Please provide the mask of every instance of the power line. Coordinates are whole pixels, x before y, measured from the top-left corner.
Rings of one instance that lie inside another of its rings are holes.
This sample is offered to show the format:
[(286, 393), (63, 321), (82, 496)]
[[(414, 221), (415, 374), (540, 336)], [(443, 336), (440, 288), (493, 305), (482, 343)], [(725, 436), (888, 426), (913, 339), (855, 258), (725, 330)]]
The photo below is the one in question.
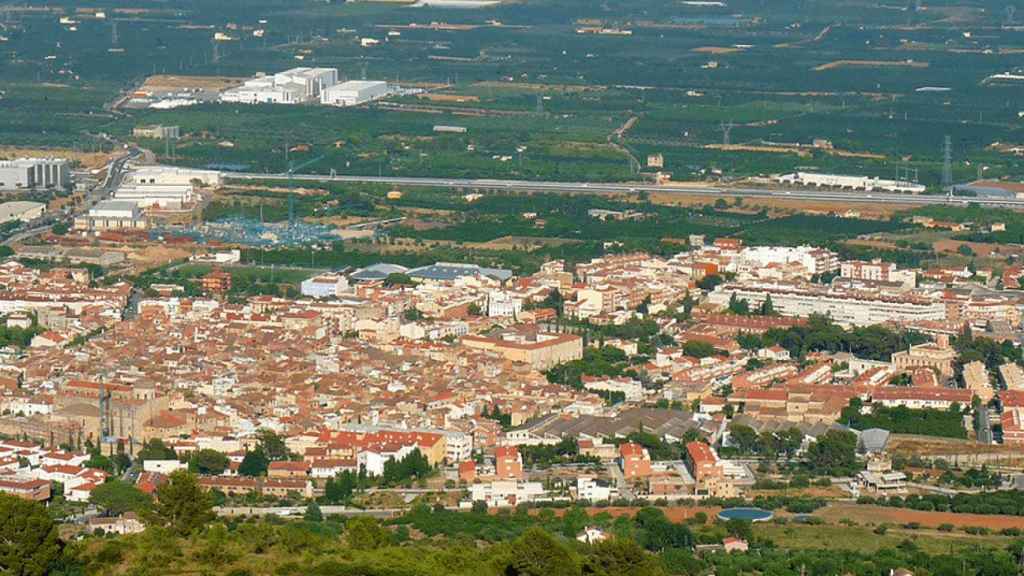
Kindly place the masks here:
[(951, 136), (947, 134), (944, 138), (943, 157), (942, 186), (944, 190), (951, 189), (953, 180), (952, 175), (952, 153)]
[(723, 138), (722, 142), (723, 146), (728, 146), (731, 142), (731, 132), (735, 125), (730, 119), (728, 122), (722, 122), (720, 126), (720, 130), (722, 131)]

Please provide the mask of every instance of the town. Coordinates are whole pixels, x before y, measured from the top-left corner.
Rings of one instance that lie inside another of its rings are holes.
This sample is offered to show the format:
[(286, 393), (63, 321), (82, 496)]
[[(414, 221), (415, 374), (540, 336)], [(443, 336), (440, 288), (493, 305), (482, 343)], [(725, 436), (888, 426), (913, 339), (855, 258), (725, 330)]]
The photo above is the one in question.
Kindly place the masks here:
[(0, 450), (0, 576), (1024, 576), (1024, 153), (1020, 14), (1007, 1), (717, 0), (590, 2), (559, 0), (162, 1), (0, 0)]
[[(186, 295), (182, 284), (152, 284), (136, 297), (132, 284), (97, 282), (88, 268), (55, 265), (39, 269), (10, 260), (0, 267), (6, 332), (31, 334), (3, 355), (0, 431), (5, 435), (1, 490), (41, 501), (57, 497), (81, 504), (114, 473), (151, 492), (175, 470), (199, 467), (201, 486), (219, 494), (224, 504), (326, 501), (349, 505), (359, 494), (331, 497), (330, 485), (345, 475), (360, 476), (396, 495), (431, 489), (453, 507), (505, 507), (544, 502), (618, 502), (729, 499), (787, 474), (770, 464), (809, 459), (839, 489), (855, 497), (908, 494), (907, 474), (895, 469), (886, 445), (895, 433), (972, 440), (958, 457), (964, 470), (1013, 458), (1004, 449), (1024, 443), (1024, 376), (1018, 347), (1021, 295), (1014, 289), (1024, 269), (1011, 266), (997, 279), (980, 270), (904, 269), (887, 262), (841, 260), (827, 248), (744, 245), (741, 240), (693, 236), (688, 249), (666, 258), (643, 253), (610, 254), (569, 268), (556, 259), (520, 277), (509, 270), (442, 262), (412, 269), (387, 263), (308, 277), (295, 298), (256, 296), (230, 302), (232, 253), (212, 252), (192, 258), (222, 263), (200, 278), (201, 293)], [(835, 462), (816, 451), (822, 442), (848, 442), (848, 452)], [(940, 442), (924, 458), (949, 460)], [(915, 482), (940, 488), (944, 479), (922, 477)], [(268, 436), (283, 447), (268, 455)]]

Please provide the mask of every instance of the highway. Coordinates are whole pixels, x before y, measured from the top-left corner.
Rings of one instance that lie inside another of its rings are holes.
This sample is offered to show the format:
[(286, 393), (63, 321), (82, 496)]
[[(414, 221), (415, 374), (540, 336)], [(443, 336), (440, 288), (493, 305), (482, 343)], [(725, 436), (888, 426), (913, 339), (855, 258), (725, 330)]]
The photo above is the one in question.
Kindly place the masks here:
[(832, 190), (783, 188), (777, 189), (721, 186), (680, 186), (637, 183), (562, 182), (489, 179), (418, 178), (407, 177), (305, 174), (225, 173), (225, 178), (237, 180), (259, 180), (332, 182), (375, 183), (399, 186), (415, 186), (503, 191), (604, 194), (625, 194), (641, 192), (698, 196), (712, 196), (719, 195), (732, 197), (767, 198), (786, 200), (823, 201), (850, 203), (874, 203), (919, 205), (976, 203), (980, 205), (1016, 208), (1024, 208), (1024, 200), (995, 198), (957, 197), (951, 199), (942, 195), (918, 195), (850, 190)]

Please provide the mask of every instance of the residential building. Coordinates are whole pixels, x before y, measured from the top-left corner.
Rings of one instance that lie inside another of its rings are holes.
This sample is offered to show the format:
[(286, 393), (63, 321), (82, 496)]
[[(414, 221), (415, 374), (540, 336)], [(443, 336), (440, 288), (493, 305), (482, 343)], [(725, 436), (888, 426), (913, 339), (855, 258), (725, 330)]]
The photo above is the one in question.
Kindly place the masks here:
[(200, 285), (204, 291), (222, 294), (230, 291), (232, 284), (232, 279), (230, 273), (220, 270), (213, 270), (200, 279)]
[(49, 480), (44, 480), (21, 475), (0, 475), (0, 493), (4, 493), (18, 497), (23, 499), (42, 502), (50, 499), (50, 490), (51, 484)]
[(916, 409), (931, 408), (942, 410), (948, 410), (954, 403), (962, 407), (970, 407), (973, 396), (973, 392), (969, 390), (937, 387), (931, 388), (901, 387), (887, 386), (874, 389), (871, 393), (871, 401), (888, 407), (903, 406)]
[(979, 361), (974, 361), (964, 365), (962, 371), (962, 377), (966, 388), (980, 398), (983, 404), (987, 404), (995, 395), (995, 391), (990, 382), (987, 368), (983, 362)]
[(838, 325), (863, 326), (892, 322), (914, 322), (946, 319), (946, 307), (941, 301), (910, 295), (888, 295), (873, 291), (841, 291), (819, 286), (768, 284), (741, 284), (729, 283), (718, 286), (708, 297), (709, 303), (725, 308), (733, 296), (747, 300), (752, 308), (756, 308), (770, 295), (775, 311), (786, 316), (806, 317), (815, 314), (830, 316)]
[(1001, 381), (1008, 390), (1024, 390), (1024, 371), (1021, 367), (1014, 363), (1006, 363), (999, 366), (999, 373)]
[(484, 502), (490, 507), (513, 507), (520, 503), (535, 501), (544, 495), (543, 485), (539, 482), (526, 482), (515, 479), (510, 480), (497, 480), (489, 482), (475, 483), (470, 486), (470, 501), (475, 502), (480, 501)]
[(619, 446), (619, 463), (623, 473), (624, 477), (628, 480), (646, 477), (651, 475), (652, 470), (651, 465), (651, 459), (648, 450), (639, 444), (633, 443), (624, 443)]
[(491, 336), (467, 335), (461, 339), (462, 344), (470, 348), (489, 351), (499, 354), (511, 361), (524, 363), (537, 370), (545, 370), (558, 364), (582, 358), (583, 350), (582, 337), (572, 334), (558, 334), (542, 332), (534, 326), (520, 326)]
[(512, 478), (520, 479), (524, 477), (522, 457), (516, 446), (499, 446), (495, 451), (495, 464), (496, 476), (503, 479)]

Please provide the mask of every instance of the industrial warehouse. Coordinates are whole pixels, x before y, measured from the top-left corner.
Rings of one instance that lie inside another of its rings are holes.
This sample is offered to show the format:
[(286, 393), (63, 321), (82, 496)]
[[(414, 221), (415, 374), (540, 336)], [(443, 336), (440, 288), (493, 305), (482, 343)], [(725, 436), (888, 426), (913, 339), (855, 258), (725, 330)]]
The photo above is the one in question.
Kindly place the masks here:
[(246, 81), (240, 86), (226, 90), (219, 96), (220, 102), (247, 104), (293, 104), (316, 103), (334, 106), (353, 106), (373, 101), (385, 97), (391, 93), (391, 89), (385, 81), (354, 81), (338, 82), (338, 70), (334, 68), (320, 68), (298, 67), (271, 75), (260, 74)]
[(0, 191), (6, 191), (36, 189), (60, 189), (69, 187), (71, 184), (69, 164), (67, 160), (50, 158), (20, 158), (15, 160), (0, 161)]

